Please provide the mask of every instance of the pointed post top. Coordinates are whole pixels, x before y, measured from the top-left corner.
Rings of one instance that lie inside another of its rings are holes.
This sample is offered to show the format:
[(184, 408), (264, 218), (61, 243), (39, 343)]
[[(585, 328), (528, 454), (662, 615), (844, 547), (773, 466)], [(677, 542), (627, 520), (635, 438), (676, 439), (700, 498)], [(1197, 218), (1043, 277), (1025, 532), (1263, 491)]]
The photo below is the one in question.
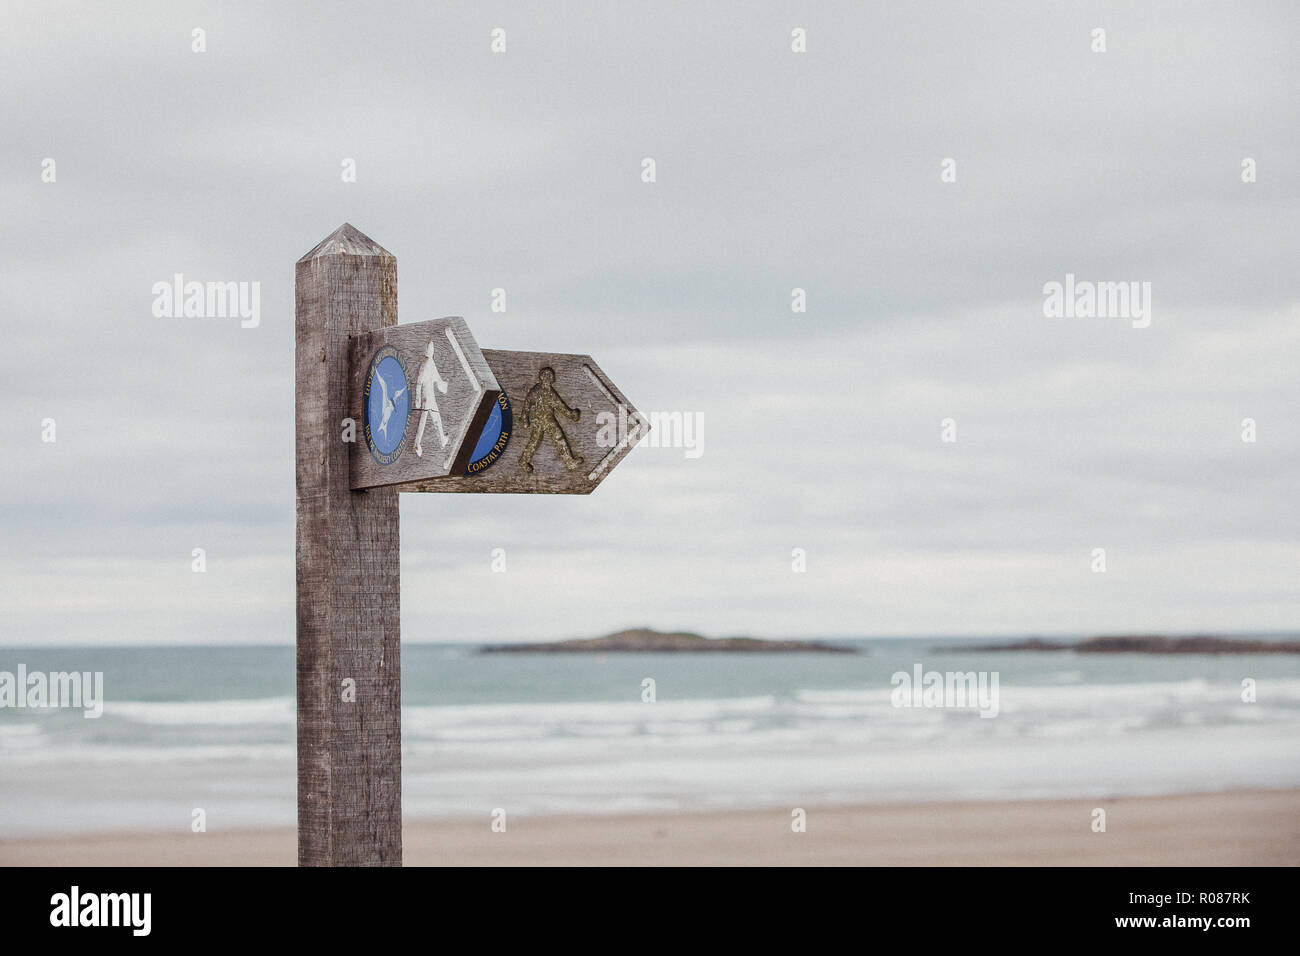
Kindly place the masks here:
[(300, 262), (331, 255), (379, 256), (393, 258), (393, 255), (349, 223), (345, 223), (298, 260)]

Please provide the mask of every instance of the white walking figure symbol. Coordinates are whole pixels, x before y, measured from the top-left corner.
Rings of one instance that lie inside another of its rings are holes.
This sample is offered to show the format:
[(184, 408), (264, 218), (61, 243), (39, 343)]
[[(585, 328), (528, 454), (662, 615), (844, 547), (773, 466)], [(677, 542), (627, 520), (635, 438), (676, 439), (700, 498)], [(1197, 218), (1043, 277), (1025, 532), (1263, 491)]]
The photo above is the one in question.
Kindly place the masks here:
[(438, 392), (445, 394), (448, 388), (447, 382), (442, 379), (434, 360), (435, 346), (431, 339), (426, 348), (426, 359), (422, 366), (418, 375), (415, 390), (415, 407), (422, 410), (415, 445), (416, 456), (422, 457), (422, 438), (427, 420), (431, 417), (438, 430), (441, 443), (444, 449), (450, 440), (444, 428), (433, 391), (436, 387)]
[(395, 393), (391, 401), (389, 397), (387, 384), (377, 368), (374, 375), (379, 381), (382, 392), (382, 401), (381, 405), (382, 411), (381, 421), (378, 430), (387, 438), (386, 427), (395, 408), (395, 401), (407, 390), (405, 385)]

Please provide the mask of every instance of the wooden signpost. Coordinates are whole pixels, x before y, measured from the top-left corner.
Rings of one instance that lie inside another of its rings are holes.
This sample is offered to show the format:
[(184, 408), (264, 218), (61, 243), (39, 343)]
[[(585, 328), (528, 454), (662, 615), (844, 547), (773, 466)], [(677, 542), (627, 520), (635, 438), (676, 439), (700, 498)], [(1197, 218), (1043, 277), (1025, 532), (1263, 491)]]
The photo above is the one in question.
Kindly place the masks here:
[(297, 728), (299, 865), (401, 865), (400, 581), (398, 492), (590, 493), (648, 430), (648, 425), (588, 355), (480, 350), (464, 319), (448, 318), (398, 326), (396, 258), (346, 223), (299, 260), (296, 267)]

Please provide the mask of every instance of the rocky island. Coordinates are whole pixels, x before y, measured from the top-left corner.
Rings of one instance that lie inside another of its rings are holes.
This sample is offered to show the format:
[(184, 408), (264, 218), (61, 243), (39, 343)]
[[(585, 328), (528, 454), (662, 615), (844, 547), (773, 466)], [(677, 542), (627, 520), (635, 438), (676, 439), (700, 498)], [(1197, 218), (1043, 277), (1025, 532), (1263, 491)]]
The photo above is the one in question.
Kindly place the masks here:
[(698, 634), (683, 632), (661, 632), (645, 628), (637, 628), (589, 639), (578, 639), (539, 643), (485, 645), (480, 653), (612, 653), (624, 652), (647, 653), (696, 653), (700, 652), (857, 653), (857, 649), (818, 642), (789, 640), (768, 640), (745, 637), (708, 638)]
[(952, 652), (1041, 651), (1047, 652), (1072, 651), (1080, 653), (1206, 654), (1289, 654), (1300, 653), (1300, 641), (1273, 641), (1207, 636), (1120, 635), (1094, 637), (1075, 642), (1065, 641), (1053, 641), (1037, 638), (1005, 643), (963, 647), (944, 647), (936, 650)]

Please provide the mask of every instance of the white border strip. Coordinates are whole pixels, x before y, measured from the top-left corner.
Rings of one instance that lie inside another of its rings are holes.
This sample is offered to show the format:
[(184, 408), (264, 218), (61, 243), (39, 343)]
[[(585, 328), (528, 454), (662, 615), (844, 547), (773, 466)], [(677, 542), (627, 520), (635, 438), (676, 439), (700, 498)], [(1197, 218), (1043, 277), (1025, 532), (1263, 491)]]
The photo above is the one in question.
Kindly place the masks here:
[(453, 332), (453, 327), (449, 325), (444, 330), (447, 337), (467, 376), (474, 390), (473, 396), (468, 405), (466, 417), (462, 423), (458, 432), (459, 441), (452, 446), (451, 452), (444, 464), (443, 468), (448, 470), (462, 444), (468, 437), (466, 433), (471, 420), (478, 406), (478, 400), (484, 391)]
[[(644, 423), (640, 413), (633, 410), (628, 417), (630, 427), (624, 437), (597, 465), (587, 476), (587, 481), (595, 481), (610, 465), (623, 449), (635, 440), (639, 440), (641, 427)], [(608, 388), (588, 365), (584, 362), (583, 367), (589, 378), (600, 390), (617, 411), (628, 406), (616, 399)]]

